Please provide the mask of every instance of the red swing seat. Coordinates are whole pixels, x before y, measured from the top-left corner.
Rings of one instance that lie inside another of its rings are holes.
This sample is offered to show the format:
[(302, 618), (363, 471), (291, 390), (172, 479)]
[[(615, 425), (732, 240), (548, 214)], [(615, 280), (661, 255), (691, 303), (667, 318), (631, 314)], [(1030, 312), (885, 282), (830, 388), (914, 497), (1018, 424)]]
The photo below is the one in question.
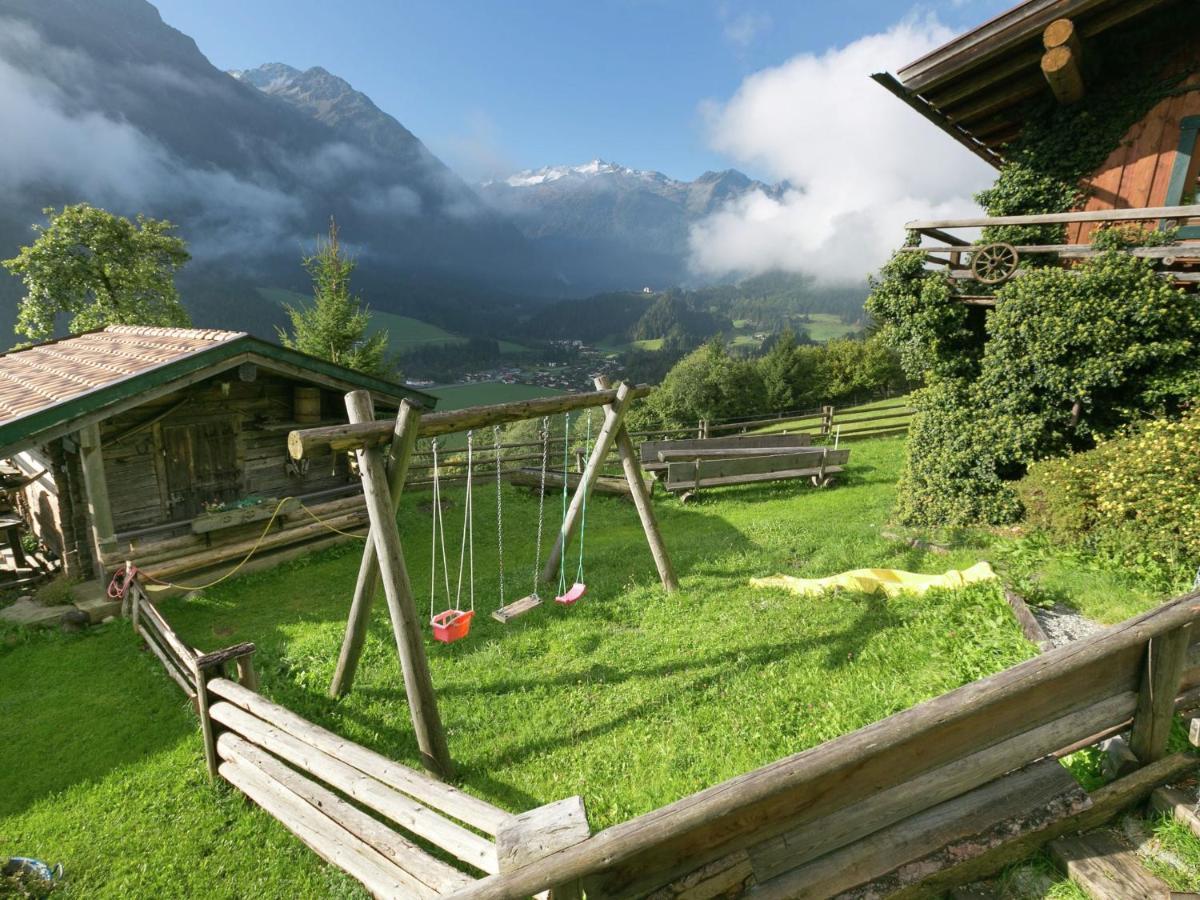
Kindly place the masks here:
[(574, 604), (585, 595), (587, 588), (585, 583), (577, 581), (563, 594), (555, 597), (556, 603), (566, 606), (569, 606)]
[(469, 633), (472, 620), (474, 616), (474, 610), (461, 610), (449, 609), (437, 614), (431, 618), (431, 624), (435, 640), (449, 644), (466, 637)]

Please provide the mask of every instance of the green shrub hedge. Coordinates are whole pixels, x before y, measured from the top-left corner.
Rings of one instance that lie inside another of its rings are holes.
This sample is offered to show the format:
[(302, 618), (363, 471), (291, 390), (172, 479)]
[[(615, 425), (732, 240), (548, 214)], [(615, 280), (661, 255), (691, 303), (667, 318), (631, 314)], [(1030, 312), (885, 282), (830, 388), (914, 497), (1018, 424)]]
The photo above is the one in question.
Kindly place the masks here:
[(1063, 458), (1045, 460), (1034, 464), (1017, 488), (1026, 509), (1027, 521), (1064, 540), (1083, 541), (1099, 552), (1130, 562), (1152, 562), (1173, 570), (1200, 565), (1200, 409), (1194, 409), (1177, 421), (1154, 420), (1099, 443), (1094, 449)]

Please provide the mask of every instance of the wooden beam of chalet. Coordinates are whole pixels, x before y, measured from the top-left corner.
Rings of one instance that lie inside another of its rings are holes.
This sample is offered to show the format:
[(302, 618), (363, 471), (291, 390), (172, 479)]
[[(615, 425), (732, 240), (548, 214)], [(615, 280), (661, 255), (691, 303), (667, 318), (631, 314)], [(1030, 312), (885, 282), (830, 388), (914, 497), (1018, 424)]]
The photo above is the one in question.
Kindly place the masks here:
[(1046, 51), (1041, 60), (1040, 68), (1056, 99), (1060, 105), (1069, 105), (1079, 102), (1085, 94), (1085, 89), (1079, 55), (1066, 46), (1060, 46)]
[[(431, 437), (611, 404), (617, 397), (616, 389), (554, 396), (499, 404), (483, 405), (424, 415), (420, 424), (419, 437)], [(328, 448), (336, 452), (381, 446), (392, 441), (393, 425), (387, 421), (371, 421), (295, 431), (289, 433), (288, 448), (293, 458), (300, 459), (317, 454)], [(630, 399), (646, 397), (654, 388), (648, 385), (631, 386), (628, 391)]]
[(1047, 25), (1043, 32), (1043, 46), (1045, 50), (1051, 50), (1060, 47), (1066, 47), (1073, 53), (1078, 54), (1082, 53), (1082, 47), (1074, 21), (1068, 18), (1059, 18)]
[(1200, 205), (1126, 209), (1092, 210), (1050, 214), (980, 217), (965, 219), (933, 220), (917, 220), (906, 223), (905, 229), (929, 233), (931, 229), (968, 228), (1007, 225), (1067, 224), (1081, 222), (1132, 221), (1168, 219), (1182, 219), (1200, 217)]

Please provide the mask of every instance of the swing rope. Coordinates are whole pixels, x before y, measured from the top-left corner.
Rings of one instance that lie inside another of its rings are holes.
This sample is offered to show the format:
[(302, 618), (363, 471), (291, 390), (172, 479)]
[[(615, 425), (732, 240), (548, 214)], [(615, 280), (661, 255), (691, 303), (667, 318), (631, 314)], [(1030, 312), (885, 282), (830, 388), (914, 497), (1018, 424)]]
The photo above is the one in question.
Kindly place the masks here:
[(433, 500), (433, 532), (431, 541), (432, 555), (431, 563), (430, 618), (432, 622), (436, 614), (436, 596), (438, 545), (441, 544), (442, 564), (447, 602), (450, 595), (450, 588), (444, 530), (444, 516), (441, 505), (440, 476), (438, 453), (438, 443), (436, 439), (432, 442), (433, 474), (432, 480)]
[(535, 560), (533, 570), (533, 588), (531, 593), (534, 597), (538, 596), (540, 569), (540, 554), (543, 536), (544, 514), (550, 439), (550, 417), (544, 417), (542, 424), (542, 454), (539, 493), (539, 500), (537, 530), (535, 549)]
[(473, 431), (467, 431), (467, 469), (462, 542), (460, 549), (460, 560), (454, 610), (460, 611), (464, 569), (464, 564), (469, 560), (469, 582), (470, 610), (474, 612), (474, 582), (473, 519)]
[(496, 501), (498, 556), (499, 592), (499, 607), (503, 607), (505, 603), (503, 529), (502, 494), (502, 479), (501, 466), (502, 462), (501, 443), (501, 428), (497, 424), (493, 429), (496, 476)]
[(562, 544), (560, 555), (559, 583), (558, 587), (560, 596), (565, 594), (567, 587), (565, 577), (565, 561), (568, 535), (565, 529), (568, 504), (568, 485), (570, 430), (570, 412), (565, 412), (564, 417), (564, 454), (562, 504), (562, 529), (560, 533)]
[[(586, 524), (588, 493), (584, 487), (581, 480), (581, 490), (583, 490), (583, 499), (581, 511), (579, 551), (579, 556), (576, 581), (580, 583), (584, 582), (584, 542), (586, 530)], [(590, 460), (592, 437), (591, 439), (592, 419), (591, 411), (589, 409), (586, 428), (585, 451), (585, 458)]]

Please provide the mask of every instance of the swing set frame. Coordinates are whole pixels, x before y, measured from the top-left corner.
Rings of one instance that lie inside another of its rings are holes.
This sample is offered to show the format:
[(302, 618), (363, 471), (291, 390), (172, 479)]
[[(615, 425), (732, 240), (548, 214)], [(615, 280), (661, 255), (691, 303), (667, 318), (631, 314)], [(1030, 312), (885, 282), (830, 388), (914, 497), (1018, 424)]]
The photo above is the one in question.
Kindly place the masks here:
[(539, 577), (542, 584), (550, 582), (557, 574), (562, 555), (582, 521), (583, 511), (611, 449), (616, 448), (664, 590), (677, 591), (677, 580), (655, 516), (640, 460), (623, 422), (631, 403), (649, 394), (653, 388), (620, 383), (614, 390), (605, 377), (598, 377), (595, 391), (423, 414), (421, 408), (404, 399), (394, 422), (376, 421), (369, 391), (356, 391), (345, 395), (349, 424), (292, 431), (288, 439), (289, 452), (296, 461), (331, 450), (356, 452), (370, 525), (349, 614), (346, 632), (329, 692), (335, 699), (349, 692), (361, 656), (370, 614), (380, 584), (383, 588), (403, 674), (410, 713), (424, 766), (437, 777), (455, 777), (425, 652), (422, 625), (408, 573), (396, 517), (413, 452), (419, 437), (432, 437), (598, 407), (603, 408), (604, 420)]

